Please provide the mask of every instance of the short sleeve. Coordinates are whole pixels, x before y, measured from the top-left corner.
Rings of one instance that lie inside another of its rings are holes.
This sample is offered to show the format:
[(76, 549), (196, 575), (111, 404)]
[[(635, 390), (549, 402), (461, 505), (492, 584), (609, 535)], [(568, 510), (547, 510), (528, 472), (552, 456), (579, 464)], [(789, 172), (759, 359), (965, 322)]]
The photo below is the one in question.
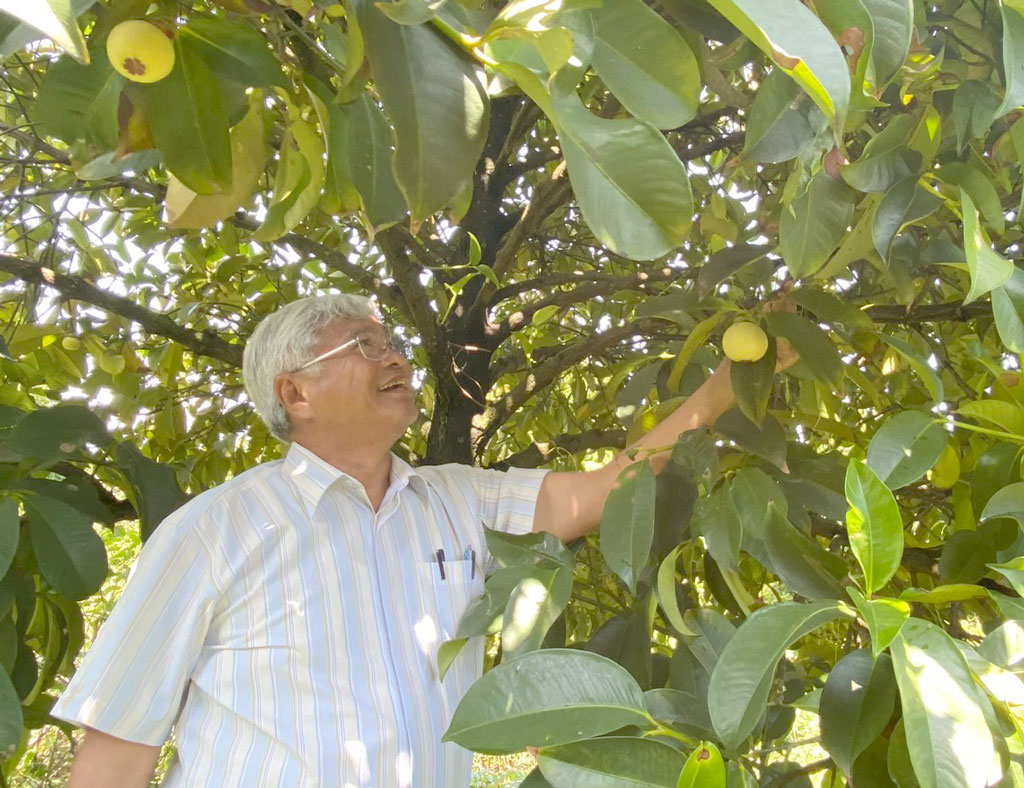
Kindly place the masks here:
[[(472, 482), (476, 492), (480, 508), (478, 520), (485, 527), (515, 535), (520, 535), (532, 531), (538, 496), (543, 480), (549, 471), (545, 469), (534, 469), (512, 468), (506, 471), (476, 468), (472, 470)], [(489, 552), (484, 556), (485, 574), (492, 569)]]
[(196, 531), (194, 507), (187, 506), (164, 521), (145, 544), (112, 611), (72, 679), (50, 714), (78, 726), (87, 726), (129, 741), (157, 746), (164, 743), (182, 706), (189, 678), (205, 639), (219, 594), (215, 586), (211, 555)]

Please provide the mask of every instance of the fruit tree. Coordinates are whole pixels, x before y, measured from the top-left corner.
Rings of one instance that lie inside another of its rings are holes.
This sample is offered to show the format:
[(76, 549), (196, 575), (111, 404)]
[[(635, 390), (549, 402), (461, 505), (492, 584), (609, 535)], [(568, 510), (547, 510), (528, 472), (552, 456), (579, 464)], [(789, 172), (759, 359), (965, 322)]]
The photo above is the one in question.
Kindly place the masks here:
[[(659, 476), (639, 459), (607, 505), (600, 532), (569, 546), (538, 536), (487, 539), (500, 566), (440, 654), (442, 669), (469, 636), (491, 636), (490, 668), (457, 709), (446, 737), (485, 754), (541, 748), (528, 785), (775, 786), (1024, 787), (1024, 384), (1024, 271), (1019, 266), (1024, 140), (1024, 3), (1014, 0), (385, 0), (43, 0), (0, 3), (0, 217), (0, 370), (0, 745), (17, 755), (29, 730), (42, 726), (84, 639), (79, 604), (103, 583), (107, 557), (93, 526), (138, 519), (144, 536), (185, 497), (280, 453), (241, 392), (241, 344), (260, 318), (297, 296), (330, 291), (374, 293), (385, 316), (411, 340), (422, 377), (421, 417), (397, 449), (414, 461), (577, 468), (606, 459), (679, 405), (728, 352), (738, 403), (711, 428), (684, 434)], [(801, 362), (775, 375), (784, 340)]]

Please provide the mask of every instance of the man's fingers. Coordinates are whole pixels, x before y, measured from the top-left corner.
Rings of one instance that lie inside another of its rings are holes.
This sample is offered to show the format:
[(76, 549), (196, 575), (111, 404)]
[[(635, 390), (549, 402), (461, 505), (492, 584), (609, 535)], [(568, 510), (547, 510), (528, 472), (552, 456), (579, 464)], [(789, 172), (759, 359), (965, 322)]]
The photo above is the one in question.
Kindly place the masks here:
[(538, 753), (538, 748), (530, 746), (526, 748), (530, 755), (531, 755), (535, 758), (537, 757)]

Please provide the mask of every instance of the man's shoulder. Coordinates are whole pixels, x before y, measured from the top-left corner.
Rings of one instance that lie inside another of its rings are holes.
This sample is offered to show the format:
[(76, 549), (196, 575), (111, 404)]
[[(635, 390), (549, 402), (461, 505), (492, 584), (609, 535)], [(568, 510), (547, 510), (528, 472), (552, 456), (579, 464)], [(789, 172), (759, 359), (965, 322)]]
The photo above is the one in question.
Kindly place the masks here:
[(202, 524), (236, 509), (242, 499), (250, 500), (253, 488), (265, 488), (279, 479), (282, 460), (274, 460), (260, 464), (193, 497), (167, 517), (160, 527), (168, 526), (189, 530), (201, 528)]

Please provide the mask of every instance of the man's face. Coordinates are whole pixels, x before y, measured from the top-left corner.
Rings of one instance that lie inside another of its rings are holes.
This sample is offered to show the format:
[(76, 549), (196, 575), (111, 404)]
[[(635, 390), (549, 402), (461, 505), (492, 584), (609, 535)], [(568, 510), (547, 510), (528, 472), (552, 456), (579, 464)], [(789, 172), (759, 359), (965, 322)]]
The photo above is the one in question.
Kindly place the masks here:
[[(342, 434), (352, 440), (364, 435), (371, 444), (384, 436), (393, 444), (417, 418), (416, 394), (411, 385), (412, 370), (407, 360), (393, 350), (388, 350), (380, 360), (368, 360), (354, 344), (338, 354), (327, 358), (308, 370), (289, 375), (304, 392), (303, 408), (292, 414), (293, 429), (300, 420), (317, 434)], [(358, 320), (341, 318), (331, 322), (322, 332), (314, 357), (331, 350), (357, 337), (363, 337), (381, 346), (388, 333), (376, 316)]]

